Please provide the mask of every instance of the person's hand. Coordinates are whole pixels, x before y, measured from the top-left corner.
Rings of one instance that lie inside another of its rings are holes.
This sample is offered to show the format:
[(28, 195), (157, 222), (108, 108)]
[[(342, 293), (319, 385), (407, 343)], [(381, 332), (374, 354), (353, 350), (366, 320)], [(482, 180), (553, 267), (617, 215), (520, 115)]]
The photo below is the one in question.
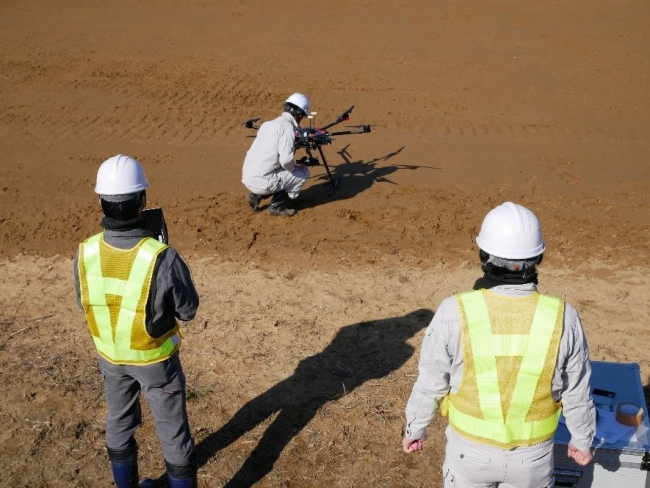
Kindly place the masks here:
[(568, 445), (568, 456), (574, 460), (579, 466), (584, 466), (588, 464), (593, 460), (593, 456), (590, 450), (583, 451), (576, 448), (570, 442)]
[(403, 443), (403, 449), (405, 453), (409, 453), (422, 450), (424, 446), (425, 438), (417, 439), (412, 439), (404, 436)]
[(317, 166), (319, 163), (318, 159), (314, 157), (304, 156), (303, 157), (299, 159), (296, 163), (304, 166)]

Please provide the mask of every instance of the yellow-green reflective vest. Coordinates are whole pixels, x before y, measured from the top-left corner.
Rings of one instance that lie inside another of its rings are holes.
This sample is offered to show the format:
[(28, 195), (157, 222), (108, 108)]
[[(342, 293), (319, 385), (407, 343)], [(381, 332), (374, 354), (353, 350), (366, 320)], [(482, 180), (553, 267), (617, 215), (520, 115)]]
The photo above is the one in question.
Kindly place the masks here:
[(157, 257), (167, 246), (152, 238), (143, 238), (134, 248), (127, 250), (118, 249), (106, 243), (101, 232), (80, 244), (78, 263), (81, 297), (81, 301), (90, 331), (99, 354), (111, 363), (143, 365), (163, 361), (176, 352), (180, 346), (181, 338), (178, 325), (159, 338), (152, 338), (146, 330), (145, 311), (151, 283), (154, 265)]
[(552, 398), (552, 382), (562, 330), (563, 303), (560, 299), (535, 293), (526, 297), (504, 297), (485, 290), (479, 290), (456, 295), (461, 314), (461, 329), (463, 349), (463, 378), (458, 392), (449, 395), (445, 401), (450, 423), (457, 432), (475, 441), (505, 449), (536, 444), (552, 437), (557, 427), (562, 406)]

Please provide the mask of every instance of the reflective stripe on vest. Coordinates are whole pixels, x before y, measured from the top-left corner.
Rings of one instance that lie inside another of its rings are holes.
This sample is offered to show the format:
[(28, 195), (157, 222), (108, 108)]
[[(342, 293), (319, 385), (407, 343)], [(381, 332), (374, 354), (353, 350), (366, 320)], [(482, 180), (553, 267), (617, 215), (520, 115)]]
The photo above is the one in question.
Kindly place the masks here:
[[(97, 351), (108, 361), (119, 364), (148, 364), (161, 361), (171, 356), (178, 348), (180, 344), (179, 329), (175, 329), (160, 345), (155, 344), (159, 341), (146, 334), (145, 315), (144, 310), (138, 310), (138, 307), (145, 308), (156, 258), (167, 246), (152, 238), (145, 238), (139, 243), (137, 252), (126, 280), (103, 275), (101, 261), (101, 245), (103, 241), (103, 234), (99, 233), (80, 245), (79, 260), (83, 266), (80, 270), (82, 301), (89, 324), (94, 321), (96, 328), (90, 327)], [(121, 298), (117, 319), (112, 323), (106, 295), (113, 295)], [(151, 339), (144, 346), (133, 350), (131, 342), (135, 326), (140, 328), (140, 333)], [(140, 320), (135, 319), (139, 314)]]
[[(464, 346), (464, 351), (471, 350), (478, 397), (469, 401), (478, 401), (482, 418), (468, 414), (458, 409), (455, 400), (473, 392), (463, 392), (463, 383), (457, 393), (449, 396), (449, 422), (460, 432), (475, 440), (503, 448), (534, 444), (550, 438), (556, 430), (560, 413), (559, 405), (551, 398), (551, 379), (555, 361), (549, 366), (549, 351), (557, 352), (561, 328), (558, 315), (564, 310), (562, 301), (554, 297), (539, 295), (531, 326), (528, 334), (493, 334), (484, 291), (474, 291), (456, 295), (465, 315), (463, 337), (470, 342), (469, 348)], [(521, 357), (520, 368), (511, 372), (517, 376), (508, 409), (504, 413), (498, 374), (497, 357)], [(540, 407), (547, 417), (537, 420), (527, 420), (543, 372), (548, 380), (548, 393), (542, 399)], [(515, 298), (503, 298), (503, 300), (518, 300)], [(465, 361), (465, 369), (470, 361)]]

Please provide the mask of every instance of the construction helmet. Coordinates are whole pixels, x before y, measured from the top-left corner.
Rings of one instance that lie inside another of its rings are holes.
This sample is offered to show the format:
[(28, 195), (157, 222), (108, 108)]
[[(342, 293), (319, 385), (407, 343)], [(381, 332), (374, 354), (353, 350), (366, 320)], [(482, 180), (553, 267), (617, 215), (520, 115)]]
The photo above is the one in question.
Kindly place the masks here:
[(302, 111), (305, 116), (309, 116), (309, 101), (305, 94), (298, 93), (293, 93), (285, 102), (285, 112), (286, 110), (286, 104), (289, 104), (297, 108)]
[(491, 255), (506, 259), (517, 260), (537, 257), (544, 253), (545, 249), (540, 222), (533, 212), (522, 206), (511, 202), (506, 202), (490, 211), (484, 219), (476, 243), (480, 249)]
[(136, 193), (146, 189), (148, 185), (144, 172), (139, 162), (128, 156), (119, 154), (110, 158), (103, 162), (98, 171), (95, 192), (101, 195), (120, 195)]

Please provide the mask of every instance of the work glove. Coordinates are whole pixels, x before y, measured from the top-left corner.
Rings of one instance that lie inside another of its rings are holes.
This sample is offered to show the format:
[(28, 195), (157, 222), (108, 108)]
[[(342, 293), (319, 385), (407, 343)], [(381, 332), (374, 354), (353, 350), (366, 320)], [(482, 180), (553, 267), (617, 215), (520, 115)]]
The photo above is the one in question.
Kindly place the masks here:
[(314, 157), (304, 156), (298, 160), (298, 164), (301, 164), (305, 166), (316, 166), (320, 164), (318, 159)]

